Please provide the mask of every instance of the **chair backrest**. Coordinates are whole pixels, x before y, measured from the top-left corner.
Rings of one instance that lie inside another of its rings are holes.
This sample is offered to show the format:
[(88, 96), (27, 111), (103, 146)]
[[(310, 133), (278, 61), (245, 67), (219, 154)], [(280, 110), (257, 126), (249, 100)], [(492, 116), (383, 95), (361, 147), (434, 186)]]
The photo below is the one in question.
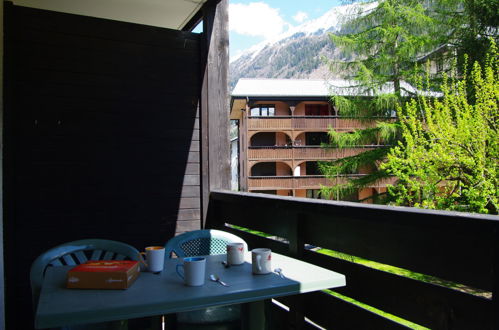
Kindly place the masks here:
[(165, 245), (165, 258), (170, 258), (172, 251), (179, 257), (184, 257), (204, 255), (226, 254), (226, 247), (227, 243), (233, 243), (240, 242), (244, 244), (246, 251), (247, 249), (247, 245), (245, 241), (236, 235), (226, 232), (218, 230), (197, 230), (184, 233), (170, 239)]
[(100, 239), (85, 239), (62, 244), (51, 249), (40, 255), (33, 263), (31, 267), (30, 275), (33, 303), (34, 308), (36, 308), (45, 272), (48, 267), (59, 266), (74, 266), (85, 262), (89, 260), (139, 260), (139, 251), (131, 245), (116, 241)]

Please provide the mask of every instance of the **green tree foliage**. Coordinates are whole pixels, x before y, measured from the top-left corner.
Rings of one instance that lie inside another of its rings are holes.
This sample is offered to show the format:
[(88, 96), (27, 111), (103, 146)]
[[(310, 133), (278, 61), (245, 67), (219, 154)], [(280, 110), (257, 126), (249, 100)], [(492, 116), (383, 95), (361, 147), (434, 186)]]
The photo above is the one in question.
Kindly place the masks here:
[[(343, 28), (344, 33), (338, 36), (330, 35), (331, 41), (344, 52), (343, 62), (331, 62), (331, 69), (337, 72), (342, 72), (344, 78), (354, 81), (358, 87), (358, 95), (369, 95), (373, 99), (367, 103), (364, 97), (347, 98), (333, 94), (332, 100), (341, 115), (361, 116), (365, 118), (372, 116), (389, 116), (394, 109), (399, 107), (410, 98), (416, 98), (415, 103), (419, 102), (417, 89), (410, 88), (423, 74), (422, 66), (415, 65), (430, 54), (432, 59), (445, 61), (460, 54), (469, 53), (472, 60), (483, 59), (487, 43), (487, 36), (497, 40), (499, 2), (486, 0), (379, 0), (376, 7), (372, 7), (368, 12), (345, 24)], [(372, 185), (375, 181), (388, 177), (389, 173), (379, 166), (390, 150), (392, 145), (396, 145), (401, 133), (397, 133), (398, 122), (380, 123), (378, 127), (349, 134), (330, 132), (331, 142), (327, 147), (340, 148), (371, 144), (385, 145), (358, 155), (321, 164), (320, 168), (326, 176), (331, 178), (350, 173), (356, 173), (361, 169), (370, 169), (372, 173), (365, 176), (351, 178), (348, 183), (330, 188), (323, 187), (323, 192), (340, 198), (351, 194), (361, 188)], [(437, 78), (428, 82), (428, 88), (440, 87), (441, 79)], [(343, 2), (374, 2), (347, 0)], [(463, 72), (462, 62), (458, 68)]]
[[(403, 96), (415, 96), (413, 90), (402, 83), (411, 81), (419, 70), (414, 64), (418, 57), (438, 47), (442, 41), (441, 35), (447, 27), (418, 0), (382, 0), (373, 8), (362, 6), (358, 7), (365, 13), (360, 12), (358, 17), (345, 23), (341, 29), (352, 32), (337, 35), (330, 34), (331, 41), (344, 52), (346, 57), (339, 61), (330, 62), (333, 71), (341, 72), (345, 79), (354, 81), (358, 86), (358, 94), (370, 95), (380, 100), (372, 103), (369, 112), (373, 115), (382, 115), (389, 116)], [(356, 115), (365, 110), (350, 104), (350, 106), (340, 110), (344, 114)], [(340, 100), (339, 96), (334, 96), (334, 103), (352, 103), (356, 100)]]
[(488, 40), (492, 38), (497, 44), (499, 37), (499, 1), (495, 0), (432, 0), (431, 3), (436, 16), (443, 21), (447, 21), (449, 28), (444, 37), (447, 44), (454, 49), (458, 59), (464, 58), (463, 54), (467, 54), (471, 63), (483, 60), (488, 49)]
[(424, 96), (420, 96), (420, 102), (413, 100), (398, 110), (402, 132), (402, 138), (395, 147), (391, 149), (387, 156), (387, 160), (381, 167), (383, 171), (395, 175), (399, 181), (388, 189), (393, 204), (436, 209), (454, 210), (498, 214), (499, 206), (499, 61), (494, 42), (483, 68), (476, 61), (469, 77), (465, 76), (459, 80), (455, 78), (448, 79), (444, 76), (443, 90), (444, 94), (443, 100), (427, 100)]
[[(318, 163), (320, 171), (328, 178), (334, 181), (336, 178), (345, 176), (350, 179), (344, 184), (339, 184), (331, 186), (324, 186), (320, 189), (324, 195), (330, 198), (341, 199), (347, 196), (351, 196), (356, 194), (358, 190), (370, 185), (375, 182), (389, 177), (391, 175), (386, 171), (379, 168), (380, 160), (385, 159), (392, 145), (396, 143), (400, 138), (400, 130), (397, 123), (379, 122), (376, 127), (360, 130), (350, 133), (342, 133), (330, 130), (329, 135), (330, 139), (330, 143), (322, 146), (326, 148), (340, 148), (370, 146), (371, 148), (357, 155)], [(380, 202), (384, 195), (370, 196), (376, 202)], [(360, 176), (350, 176), (350, 174), (355, 174), (360, 171), (369, 172)]]
[(361, 6), (357, 18), (345, 23), (342, 30), (348, 32), (338, 35), (330, 34), (331, 41), (346, 54), (341, 61), (330, 61), (331, 70), (342, 73), (343, 78), (353, 82), (355, 92), (359, 97), (332, 96), (332, 101), (341, 116), (359, 116), (372, 121), (376, 117), (379, 122), (376, 127), (347, 134), (330, 131), (331, 143), (325, 147), (334, 148), (353, 147), (367, 145), (376, 145), (375, 149), (353, 156), (319, 164), (321, 171), (329, 178), (333, 179), (339, 176), (366, 170), (369, 174), (352, 178), (345, 184), (321, 188), (324, 194), (341, 198), (352, 194), (360, 189), (389, 176), (386, 172), (378, 168), (379, 163), (387, 154), (391, 146), (398, 140), (397, 123), (389, 118), (405, 99), (416, 96), (416, 91), (409, 83), (422, 71), (414, 64), (421, 54), (436, 48), (441, 43), (440, 36), (446, 26), (428, 11), (428, 7), (418, 0), (382, 0), (375, 6)]

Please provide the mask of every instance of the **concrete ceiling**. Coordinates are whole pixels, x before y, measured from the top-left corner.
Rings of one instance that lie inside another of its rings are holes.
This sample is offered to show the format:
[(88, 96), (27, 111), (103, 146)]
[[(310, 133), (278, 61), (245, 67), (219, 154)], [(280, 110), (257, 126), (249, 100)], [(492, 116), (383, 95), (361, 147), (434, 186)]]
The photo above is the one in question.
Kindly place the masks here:
[(142, 24), (181, 30), (197, 12), (207, 0), (13, 0), (13, 3), (17, 5), (81, 15), (108, 19)]

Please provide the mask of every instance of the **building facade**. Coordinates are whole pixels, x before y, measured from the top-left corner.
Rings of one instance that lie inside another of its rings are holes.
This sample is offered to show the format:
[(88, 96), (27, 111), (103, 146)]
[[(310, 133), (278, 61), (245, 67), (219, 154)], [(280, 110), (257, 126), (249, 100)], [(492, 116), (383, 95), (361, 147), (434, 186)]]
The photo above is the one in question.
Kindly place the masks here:
[[(328, 132), (330, 128), (346, 133), (359, 129), (376, 126), (376, 120), (368, 121), (345, 117), (341, 115), (330, 101), (331, 96), (335, 92), (344, 96), (355, 96), (355, 91), (349, 90), (345, 81), (339, 80), (329, 81), (317, 80), (283, 79), (240, 79), (232, 92), (231, 103), (231, 119), (239, 122), (239, 188), (243, 191), (268, 193), (286, 196), (321, 198), (320, 187), (347, 182), (347, 177), (341, 177), (331, 180), (322, 175), (318, 167), (318, 162), (351, 156), (379, 146), (370, 145), (351, 148), (327, 149), (320, 146), (328, 141)], [(386, 182), (380, 182), (375, 185), (361, 190), (354, 196), (346, 198), (355, 202), (386, 190)], [(370, 171), (366, 169), (351, 175), (362, 175)]]

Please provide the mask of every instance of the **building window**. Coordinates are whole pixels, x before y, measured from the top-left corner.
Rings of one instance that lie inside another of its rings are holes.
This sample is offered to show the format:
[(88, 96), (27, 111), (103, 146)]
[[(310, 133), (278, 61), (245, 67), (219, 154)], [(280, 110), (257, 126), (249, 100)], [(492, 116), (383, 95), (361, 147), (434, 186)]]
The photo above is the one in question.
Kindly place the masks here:
[(250, 111), (250, 115), (253, 116), (275, 116), (275, 105), (257, 105), (253, 107), (252, 107)]
[(305, 115), (308, 116), (328, 116), (329, 114), (329, 108), (327, 104), (306, 104), (305, 107)]

